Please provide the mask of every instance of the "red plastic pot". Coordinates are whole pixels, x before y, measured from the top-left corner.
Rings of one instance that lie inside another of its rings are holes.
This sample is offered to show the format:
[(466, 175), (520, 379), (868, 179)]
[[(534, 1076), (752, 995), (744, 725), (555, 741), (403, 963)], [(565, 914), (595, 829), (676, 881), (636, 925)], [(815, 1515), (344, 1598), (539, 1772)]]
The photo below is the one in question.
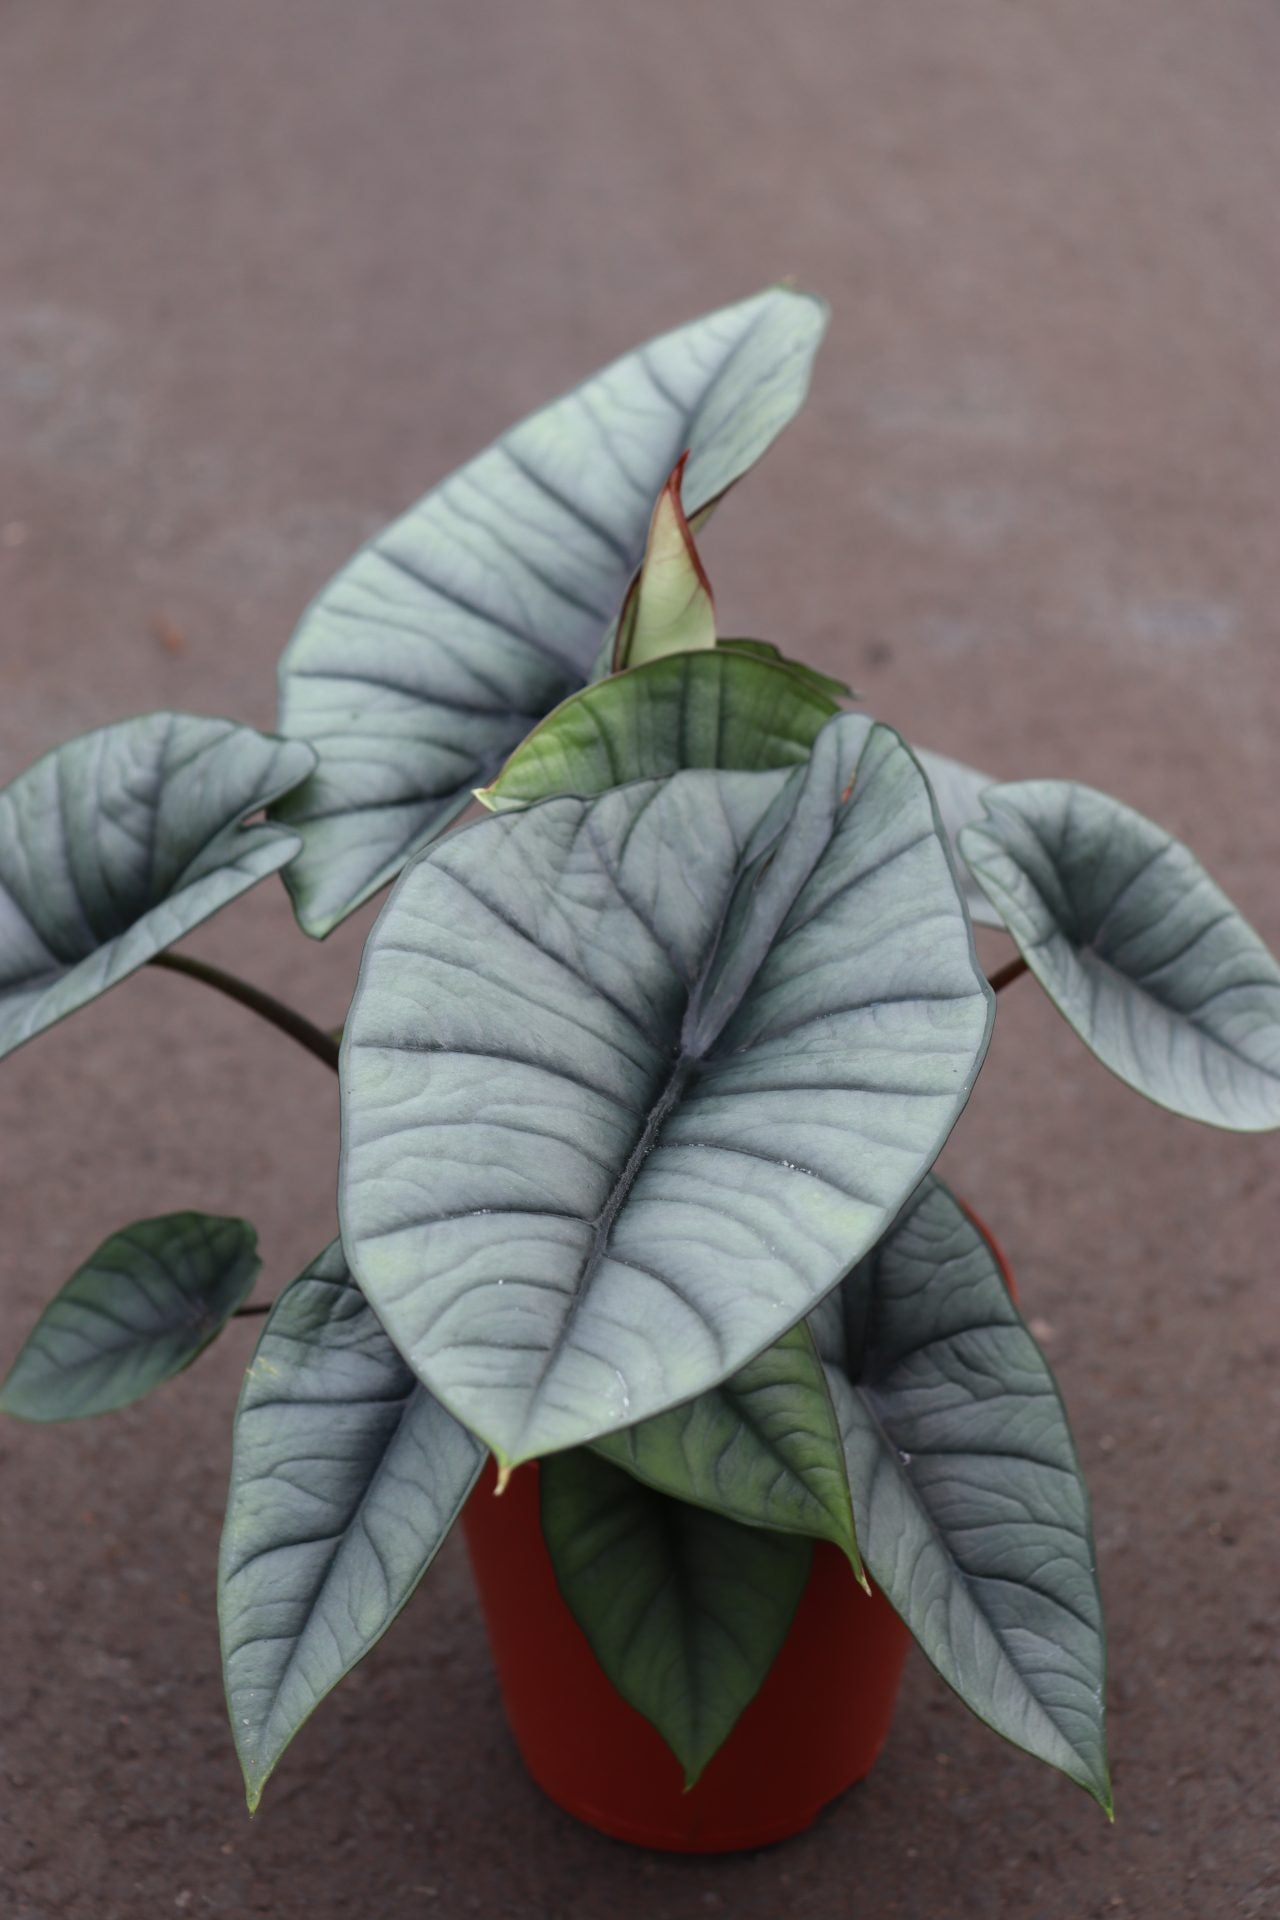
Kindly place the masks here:
[(681, 1768), (654, 1728), (615, 1691), (560, 1594), (541, 1531), (537, 1465), (519, 1468), (499, 1500), (491, 1464), (464, 1511), (463, 1526), (510, 1727), (529, 1773), (556, 1804), (597, 1830), (632, 1843), (672, 1851), (721, 1852), (766, 1846), (808, 1828), (825, 1806), (870, 1771), (888, 1734), (910, 1635), (881, 1594), (861, 1592), (843, 1555), (829, 1543), (815, 1542), (811, 1573), (787, 1637), (763, 1685), (692, 1790), (684, 1791)]

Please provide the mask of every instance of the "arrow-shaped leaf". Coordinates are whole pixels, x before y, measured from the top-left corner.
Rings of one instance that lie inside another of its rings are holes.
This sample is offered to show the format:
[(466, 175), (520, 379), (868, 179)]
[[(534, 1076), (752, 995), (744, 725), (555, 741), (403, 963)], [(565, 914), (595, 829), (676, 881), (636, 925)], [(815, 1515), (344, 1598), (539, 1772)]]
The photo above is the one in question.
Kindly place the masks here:
[(679, 1408), (594, 1443), (595, 1450), (656, 1490), (748, 1525), (831, 1540), (846, 1553), (860, 1574), (853, 1515), (840, 1433), (826, 1380), (808, 1328), (802, 1321), (725, 1383)]
[(683, 1766), (687, 1786), (693, 1785), (764, 1681), (785, 1637), (808, 1576), (812, 1546), (797, 1536), (748, 1528), (715, 1513), (666, 1498), (590, 1452), (574, 1450), (543, 1462), (540, 1471), (543, 1531), (562, 1594), (617, 1691), (654, 1725)]
[(1111, 1810), (1104, 1733), (1105, 1648), (1087, 1496), (1054, 1380), (1010, 1300), (992, 1250), (946, 1189), (931, 1177), (887, 1237), (811, 1318), (841, 1424), (864, 1563), (939, 1672), (976, 1714), (1006, 1738), (1069, 1775)]
[(983, 798), (988, 817), (959, 836), (963, 857), (997, 908), (1031, 968), (1062, 1014), (1105, 1065), (1140, 1093), (1174, 1112), (1220, 1127), (1248, 1131), (1280, 1127), (1280, 965), (1187, 848), (1154, 823), (1103, 793), (1067, 782), (1036, 781), (989, 788)]
[(632, 781), (662, 777), (688, 767), (758, 770), (798, 764), (805, 760), (819, 731), (836, 710), (834, 703), (782, 663), (714, 651), (673, 654), (594, 683), (561, 704), (521, 743), (491, 786), (477, 795), (494, 812), (510, 811), (558, 793), (588, 797)]
[(433, 849), (405, 876), (370, 937), (343, 1044), (344, 1156), (339, 1199), (352, 1269), (393, 1340), (427, 1386), (508, 1464), (595, 1439), (687, 1400), (726, 1379), (794, 1323), (881, 1234), (932, 1162), (966, 1099), (986, 1044), (991, 1002), (922, 774), (896, 734), (849, 715), (825, 727), (807, 765), (788, 774), (692, 772), (486, 819)]
[(689, 452), (684, 492), (691, 515), (714, 499), (758, 459), (802, 403), (827, 314), (820, 301), (776, 287), (648, 343), (515, 428), (376, 538), (326, 588), (305, 616), (281, 663), (281, 731), (314, 741), (321, 758), (316, 774), (279, 812), (304, 835), (304, 851), (287, 876), (300, 921), (309, 933), (321, 936), (387, 881), (468, 802), (473, 788), (491, 778), (531, 725), (587, 679), (642, 554), (655, 499), (683, 451)]
[(456, 1518), (483, 1464), (484, 1450), (413, 1379), (350, 1278), (336, 1242), (283, 1292), (269, 1318), (244, 1384), (236, 1417), (231, 1485), (220, 1554), (219, 1610), (227, 1700), (252, 1811), (280, 1755), (317, 1705), (374, 1645), (406, 1603)]
[(34, 1422), (72, 1420), (125, 1407), (184, 1369), (203, 1351), (250, 1292), (260, 1267), (254, 1230), (246, 1221), (181, 1211), (135, 1223), (108, 1238), (75, 1273), (41, 1315), (0, 1390), (0, 1410)]
[(275, 825), (239, 823), (305, 779), (316, 758), (302, 742), (275, 739), (226, 721), (160, 712), (110, 726), (64, 744), (46, 755), (0, 794), (0, 1055), (7, 1052), (90, 1001), (294, 856), (298, 836)]

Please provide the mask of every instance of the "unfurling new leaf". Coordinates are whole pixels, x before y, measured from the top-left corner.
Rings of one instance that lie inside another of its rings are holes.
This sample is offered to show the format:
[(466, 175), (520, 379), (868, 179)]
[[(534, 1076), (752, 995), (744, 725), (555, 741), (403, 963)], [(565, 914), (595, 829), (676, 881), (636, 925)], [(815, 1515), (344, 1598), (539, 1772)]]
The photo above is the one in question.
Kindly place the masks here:
[(688, 453), (683, 497), (694, 517), (757, 461), (802, 404), (827, 315), (821, 301), (775, 287), (651, 341), (514, 428), (378, 536), (337, 575), (308, 611), (281, 662), (281, 731), (314, 742), (321, 760), (315, 776), (278, 811), (306, 842), (287, 879), (305, 931), (321, 937), (386, 882), (468, 803), (473, 788), (492, 778), (531, 725), (586, 681), (641, 558), (655, 500), (683, 451)]

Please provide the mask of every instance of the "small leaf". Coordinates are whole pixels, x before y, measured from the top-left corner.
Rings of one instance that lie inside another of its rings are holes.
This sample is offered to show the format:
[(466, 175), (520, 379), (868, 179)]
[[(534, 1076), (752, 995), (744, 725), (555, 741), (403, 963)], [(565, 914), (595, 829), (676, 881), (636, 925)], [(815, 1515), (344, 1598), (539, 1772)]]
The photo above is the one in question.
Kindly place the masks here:
[(342, 1224), (352, 1269), (389, 1334), (423, 1382), (509, 1466), (649, 1418), (724, 1381), (798, 1320), (884, 1231), (931, 1164), (965, 1103), (986, 1046), (992, 1004), (922, 774), (898, 736), (851, 714), (825, 726), (806, 765), (786, 773), (691, 772), (486, 818), (433, 849), (406, 874), (370, 936), (344, 1039)]
[(348, 1274), (336, 1242), (281, 1294), (267, 1322), (244, 1384), (236, 1416), (231, 1485), (220, 1553), (219, 1613), (228, 1706), (252, 1812), (284, 1749), (317, 1705), (374, 1645), (404, 1606), (449, 1531), (483, 1465), (484, 1450), (414, 1381)]
[(1049, 1369), (1014, 1307), (989, 1244), (941, 1183), (930, 1177), (883, 1241), (809, 1320), (825, 1360), (843, 1438), (865, 1566), (943, 1677), (978, 1716), (1009, 1740), (1078, 1781), (1111, 1812), (1104, 1729), (1105, 1646), (1087, 1496), (1060, 1399)]
[(620, 670), (682, 652), (713, 648), (716, 643), (716, 619), (713, 595), (682, 505), (681, 488), (687, 457), (683, 455), (660, 492), (653, 514), (640, 570), (628, 593), (619, 622), (615, 651), (615, 667)]
[(246, 1221), (181, 1211), (136, 1223), (109, 1237), (75, 1273), (41, 1315), (0, 1390), (0, 1411), (38, 1422), (72, 1420), (125, 1407), (186, 1368), (203, 1351), (250, 1292), (260, 1268), (254, 1229)]
[(668, 655), (593, 684), (564, 702), (524, 740), (491, 786), (476, 795), (493, 812), (510, 811), (560, 793), (589, 797), (630, 782), (665, 776), (686, 767), (711, 767), (759, 770), (804, 762), (819, 731), (835, 711), (834, 704), (780, 664), (715, 652)]
[(1186, 847), (1145, 817), (1100, 792), (1067, 782), (1036, 781), (989, 788), (984, 799), (988, 818), (961, 834), (962, 855), (996, 906), (1031, 968), (1062, 1014), (1103, 1063), (1138, 1092), (1176, 1113), (1227, 1129), (1253, 1131), (1280, 1127), (1280, 965)]
[(745, 1527), (701, 1508), (666, 1498), (590, 1452), (574, 1451), (554, 1456), (540, 1465), (543, 1531), (562, 1594), (617, 1692), (653, 1724), (684, 1769), (686, 1786), (692, 1786), (763, 1683), (781, 1646), (808, 1578), (811, 1544), (797, 1536)]
[(223, 721), (160, 712), (104, 728), (53, 749), (0, 794), (0, 1055), (10, 1051), (103, 992), (295, 855), (297, 836), (271, 824), (239, 825), (244, 818), (299, 784), (316, 762), (311, 749)]
[(959, 834), (963, 828), (981, 819), (983, 812), (982, 795), (993, 783), (990, 777), (943, 755), (913, 746), (913, 750), (928, 779), (962, 887), (971, 918), (978, 924), (1003, 928), (1004, 922), (970, 872), (959, 850)]
[(656, 1490), (748, 1525), (831, 1540), (848, 1555), (856, 1573), (861, 1574), (843, 1449), (827, 1383), (808, 1328), (801, 1322), (719, 1387), (667, 1413), (594, 1443), (594, 1450)]
[(827, 315), (822, 302), (784, 288), (773, 288), (649, 342), (513, 429), (383, 532), (337, 575), (306, 614), (281, 663), (281, 732), (314, 741), (321, 758), (315, 777), (278, 811), (304, 835), (305, 848), (286, 876), (304, 930), (321, 937), (379, 888), (468, 804), (473, 789), (491, 779), (530, 726), (585, 682), (642, 555), (655, 499), (683, 450), (689, 453), (684, 496), (692, 519), (755, 463), (802, 404)]

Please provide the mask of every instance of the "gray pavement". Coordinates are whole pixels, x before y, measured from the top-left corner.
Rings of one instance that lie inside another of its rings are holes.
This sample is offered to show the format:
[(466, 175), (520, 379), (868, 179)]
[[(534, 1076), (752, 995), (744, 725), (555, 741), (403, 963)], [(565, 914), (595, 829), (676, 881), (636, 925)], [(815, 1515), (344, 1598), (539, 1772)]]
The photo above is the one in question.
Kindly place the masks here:
[[(774, 638), (853, 679), (880, 716), (999, 775), (1070, 774), (1113, 790), (1186, 836), (1262, 933), (1280, 947), (1280, 538), (1280, 17), (1271, 0), (814, 1), (609, 5), (600, 0), (111, 0), (4, 0), (0, 24), (0, 781), (66, 734), (156, 705), (272, 721), (274, 659), (307, 598), (362, 538), (512, 419), (647, 334), (790, 273), (836, 308), (809, 411), (719, 517), (706, 547), (727, 624)], [(219, 1690), (212, 1580), (242, 1333), (148, 1404), (83, 1428), (0, 1432), (0, 1910), (8, 1920), (154, 1920), (169, 1913), (389, 1920), (411, 1915), (911, 1920), (1254, 1920), (1280, 1912), (1276, 1458), (1280, 1458), (1280, 1143), (1207, 1134), (1142, 1106), (1107, 1078), (1027, 983), (1005, 995), (990, 1067), (947, 1155), (950, 1175), (1003, 1238), (1064, 1387), (1093, 1491), (1110, 1628), (1117, 1822), (974, 1724), (917, 1659), (880, 1769), (805, 1838), (758, 1857), (686, 1862), (631, 1852), (573, 1826), (528, 1785), (508, 1744), (461, 1553), (450, 1547), (388, 1640), (297, 1741), (252, 1827), (245, 1818)], [(7, 1063), (0, 1077), (0, 1365), (47, 1296), (112, 1225), (185, 1204), (248, 1214), (279, 1281), (330, 1237), (337, 1103), (319, 1067), (182, 980), (137, 979)], [(320, 948), (305, 942), (272, 884), (192, 942), (329, 1020), (342, 1013), (368, 914)]]

